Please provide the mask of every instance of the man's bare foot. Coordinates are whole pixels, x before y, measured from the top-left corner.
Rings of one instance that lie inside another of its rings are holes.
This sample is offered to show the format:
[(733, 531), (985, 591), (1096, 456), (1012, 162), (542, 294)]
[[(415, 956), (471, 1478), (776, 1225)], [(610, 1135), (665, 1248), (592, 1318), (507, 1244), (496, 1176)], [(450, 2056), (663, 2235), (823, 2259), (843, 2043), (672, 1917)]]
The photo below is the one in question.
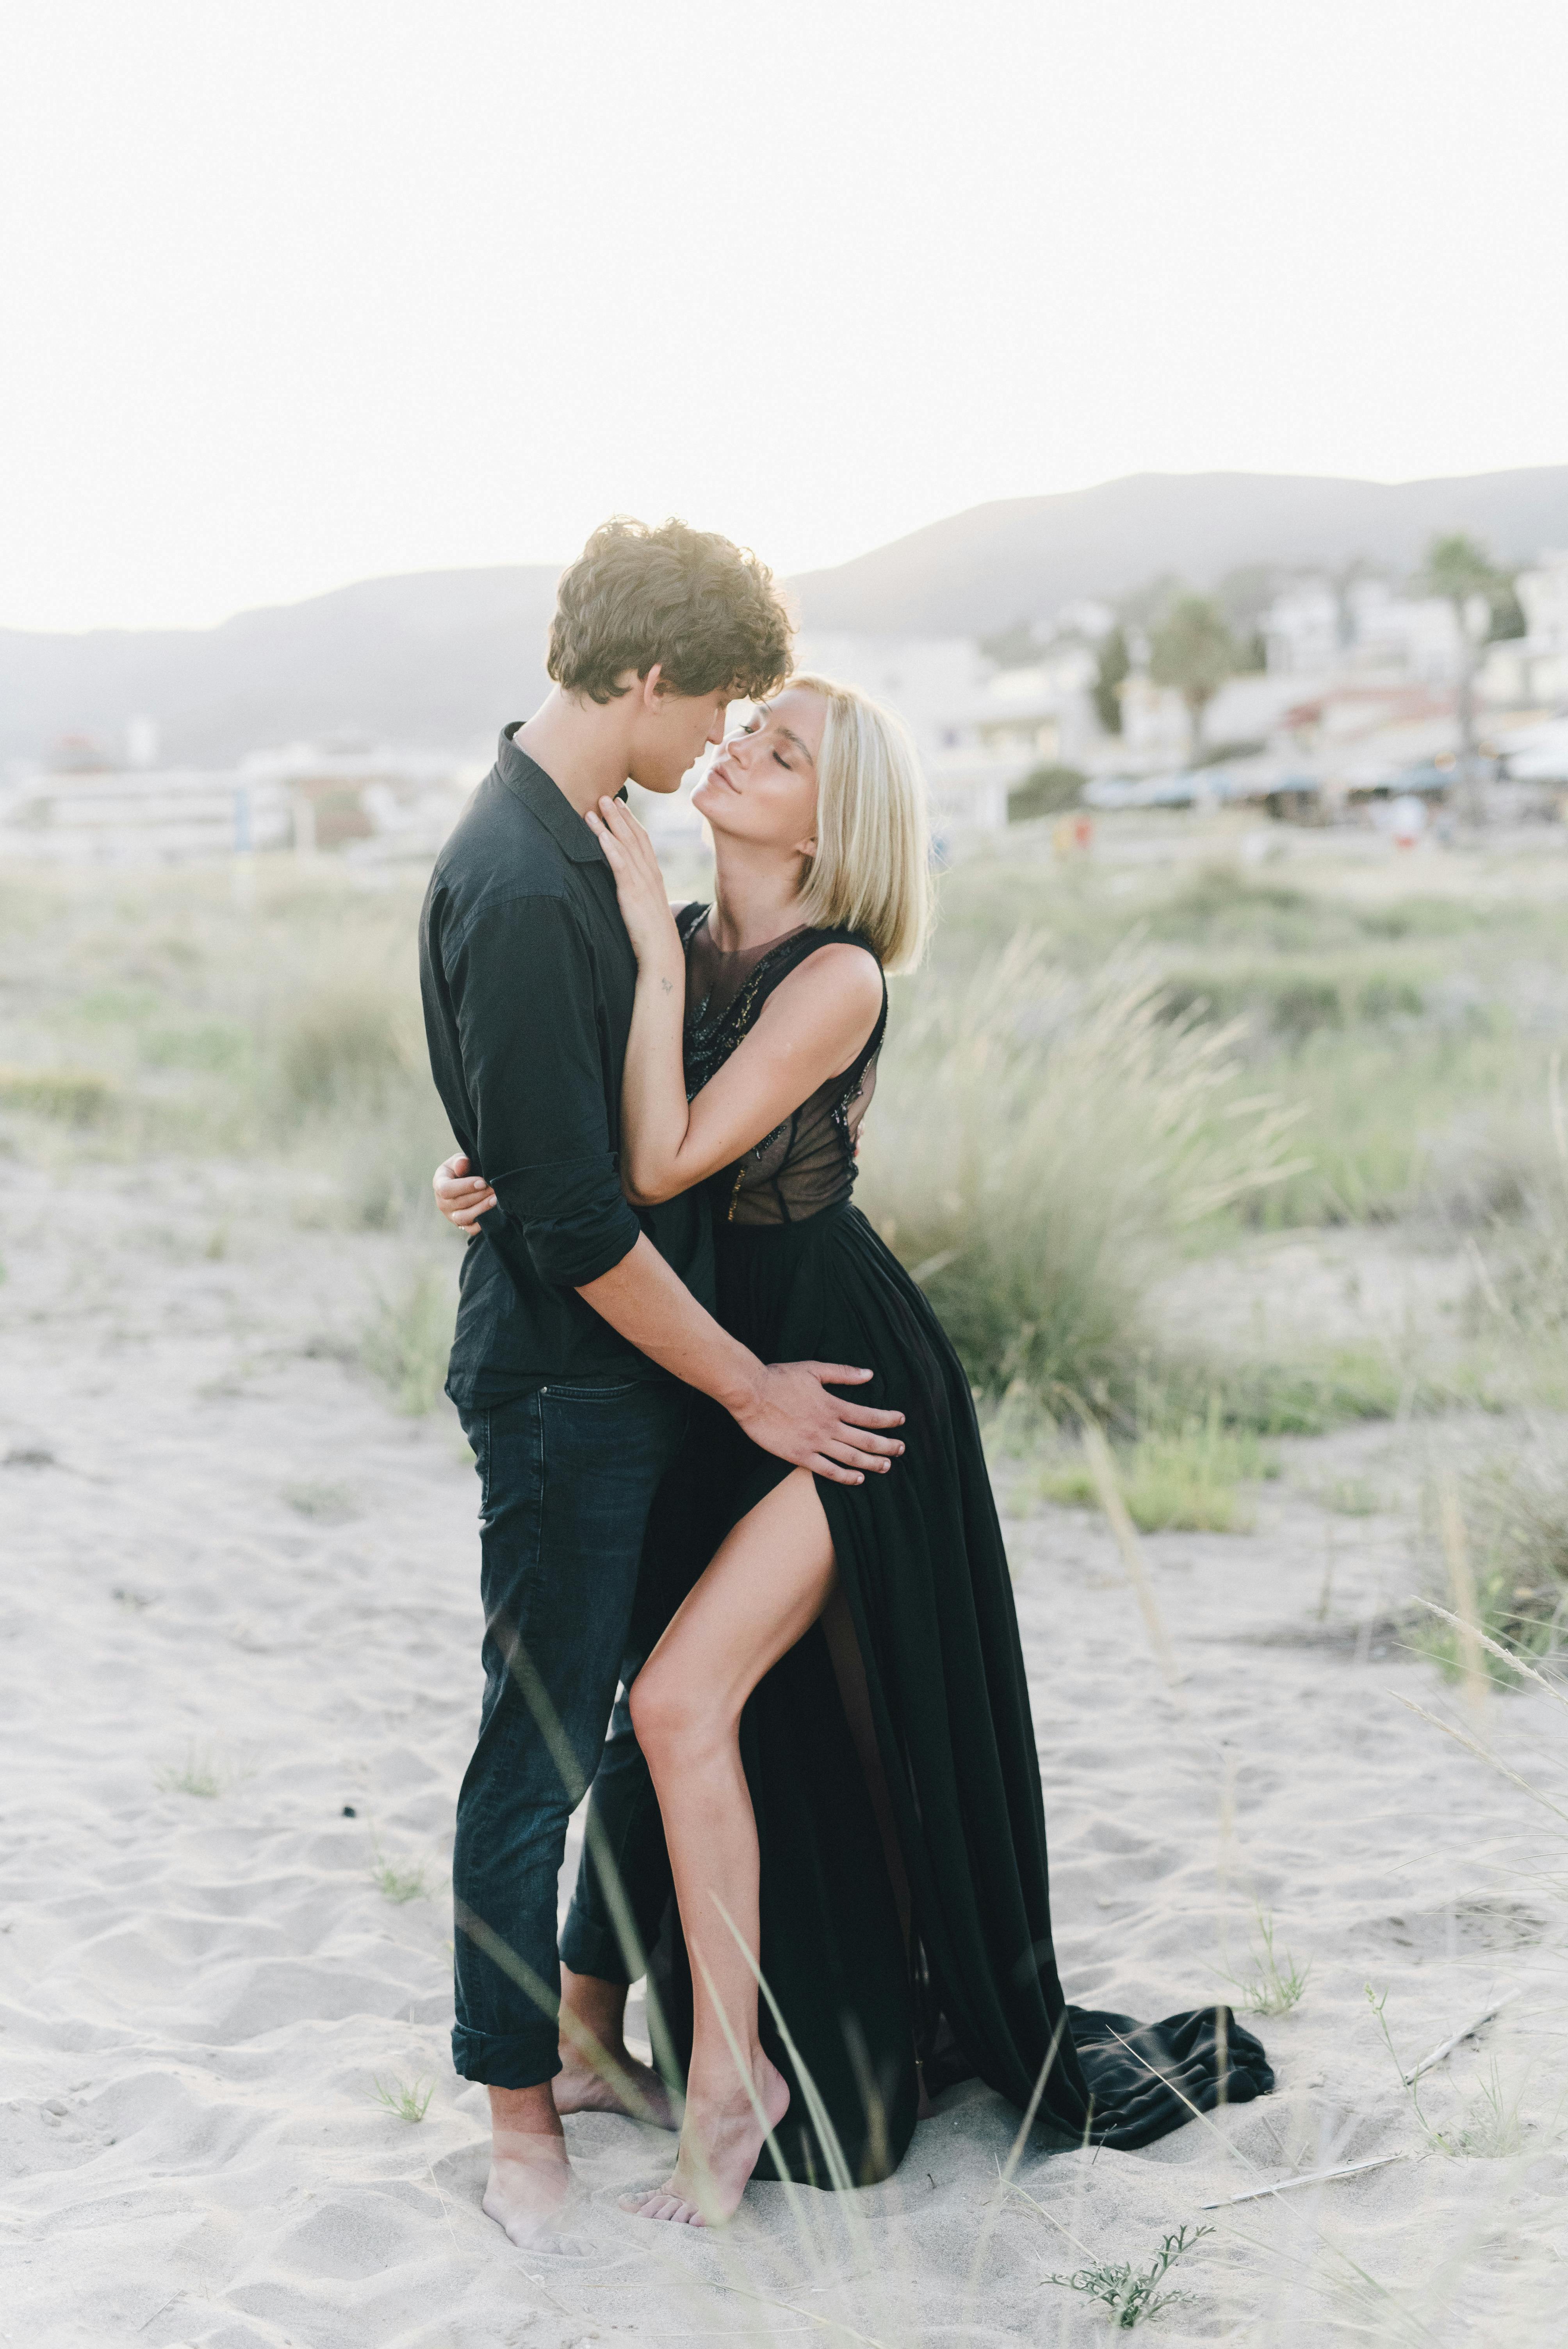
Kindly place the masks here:
[(777, 2128), (789, 2105), (789, 2091), (781, 2075), (759, 2050), (755, 2060), (754, 2081), (757, 2100), (766, 2116), (767, 2128), (753, 2102), (737, 2088), (719, 2099), (709, 2099), (689, 2089), (675, 2173), (662, 2188), (625, 2198), (620, 2207), (645, 2219), (699, 2227), (722, 2224), (734, 2215), (758, 2158), (767, 2130)]
[(573, 2190), (573, 2177), (563, 2141), (543, 2137), (527, 2140), (529, 2151), (519, 2151), (521, 2140), (512, 2137), (492, 2147), (491, 2164), (481, 2204), (483, 2209), (519, 2246), (537, 2248), (558, 2230), (562, 2217)]
[(549, 2083), (523, 2090), (490, 2089), (492, 2132), (491, 2164), (481, 2203), (484, 2212), (500, 2225), (514, 2243), (525, 2248), (545, 2248), (555, 2234), (574, 2187), (561, 2124), (555, 2111)]
[[(669, 2129), (680, 2126), (668, 2088), (656, 2072), (631, 2056), (624, 2041), (628, 1984), (575, 1973), (562, 1963), (561, 1973), (562, 1989), (559, 2054), (562, 2069), (552, 2084), (555, 2110), (562, 2115), (589, 2110), (618, 2113)], [(626, 2078), (630, 2093), (603, 2076), (605, 2060)]]
[(625, 2092), (614, 2074), (608, 2079), (578, 2054), (563, 2046), (561, 2051), (562, 2069), (552, 2084), (556, 2111), (562, 2115), (590, 2111), (620, 2114), (671, 2130), (679, 2126), (669, 2089), (656, 2070), (632, 2056), (623, 2043), (605, 2049), (608, 2064), (628, 2083)]

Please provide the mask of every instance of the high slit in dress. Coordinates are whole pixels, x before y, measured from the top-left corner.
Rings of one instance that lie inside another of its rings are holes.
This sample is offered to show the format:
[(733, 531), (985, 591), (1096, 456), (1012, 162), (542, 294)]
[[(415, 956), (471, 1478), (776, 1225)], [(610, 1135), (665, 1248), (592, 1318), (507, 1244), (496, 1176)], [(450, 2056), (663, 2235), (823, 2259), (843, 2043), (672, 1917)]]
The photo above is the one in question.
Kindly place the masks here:
[[(778, 2141), (786, 2174), (803, 2182), (871, 2181), (898, 2166), (914, 2127), (922, 2070), (929, 2094), (975, 2075), (1046, 2125), (1078, 2141), (1137, 2147), (1222, 2102), (1243, 2103), (1274, 2086), (1262, 2044), (1221, 2006), (1148, 2023), (1067, 2005), (1052, 1950), (1044, 1811), (1037, 1750), (1010, 1577), (967, 1378), (925, 1297), (851, 1200), (858, 1128), (871, 1097), (887, 1013), (882, 1013), (858, 1059), (710, 1185), (716, 1228), (719, 1319), (764, 1361), (819, 1359), (872, 1369), (852, 1399), (903, 1412), (905, 1451), (890, 1473), (851, 1487), (816, 1478), (859, 1653), (912, 1907), (905, 1936), (871, 1796), (820, 1623), (765, 1676), (744, 1709), (739, 1737), (760, 1848), (760, 1971), (788, 2032), (788, 2044), (763, 1997), (760, 2037), (792, 2090)], [(791, 1470), (752, 1444), (724, 1411), (699, 1396), (686, 1449), (660, 1499), (649, 1547), (649, 1592), (665, 1620), (731, 1527)], [(774, 988), (821, 945), (866, 940), (844, 930), (802, 929), (761, 949), (720, 953), (699, 904), (678, 916), (688, 964), (685, 1056), (688, 1096), (707, 1082), (748, 1032)], [(691, 1982), (673, 1896), (650, 1969), (680, 2061), (690, 2058)], [(808, 2070), (838, 2142), (841, 2168), (823, 2144), (799, 2074)], [(766, 2149), (757, 2175), (779, 2174)]]

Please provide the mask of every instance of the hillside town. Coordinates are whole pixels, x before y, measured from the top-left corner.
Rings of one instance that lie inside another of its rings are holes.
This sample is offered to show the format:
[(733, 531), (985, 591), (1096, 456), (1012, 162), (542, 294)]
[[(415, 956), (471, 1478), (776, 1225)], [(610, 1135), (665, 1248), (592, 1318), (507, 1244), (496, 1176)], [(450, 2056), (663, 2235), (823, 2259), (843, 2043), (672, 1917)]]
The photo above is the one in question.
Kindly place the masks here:
[[(1081, 599), (991, 637), (804, 631), (799, 666), (852, 682), (899, 710), (914, 734), (929, 784), (934, 833), (944, 843), (1068, 812), (1239, 806), (1284, 823), (1381, 827), (1406, 840), (1489, 821), (1562, 823), (1568, 805), (1568, 551), (1547, 552), (1515, 574), (1492, 569), (1480, 547), (1446, 540), (1452, 575), (1404, 583), (1376, 574), (1234, 579), (1201, 596), (1168, 581), (1121, 604)], [(118, 744), (78, 733), (0, 778), (0, 857), (72, 863), (169, 862), (253, 854), (330, 854), (366, 865), (430, 858), (488, 763), (483, 756), (385, 742), (353, 728), (249, 752), (229, 767), (163, 764), (156, 716), (128, 715)], [(636, 794), (639, 812), (664, 840), (698, 837), (687, 788), (673, 803)]]

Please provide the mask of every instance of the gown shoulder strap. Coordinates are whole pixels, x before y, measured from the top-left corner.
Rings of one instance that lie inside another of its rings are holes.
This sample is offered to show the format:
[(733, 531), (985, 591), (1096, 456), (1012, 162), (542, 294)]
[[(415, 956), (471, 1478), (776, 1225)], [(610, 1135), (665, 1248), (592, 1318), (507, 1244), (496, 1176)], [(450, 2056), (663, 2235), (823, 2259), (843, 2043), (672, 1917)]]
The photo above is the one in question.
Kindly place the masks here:
[(707, 901), (692, 901), (676, 907), (675, 916), (677, 931), (683, 948), (687, 946), (696, 928), (708, 910)]
[(842, 1081), (851, 1094), (858, 1088), (868, 1065), (880, 1050), (885, 1031), (889, 1005), (886, 978), (868, 938), (862, 933), (849, 927), (824, 927), (805, 930), (787, 941), (766, 958), (755, 976), (764, 981), (756, 1008), (782, 980), (821, 947), (841, 943), (856, 945), (873, 956), (882, 977), (882, 1006), (873, 1029)]

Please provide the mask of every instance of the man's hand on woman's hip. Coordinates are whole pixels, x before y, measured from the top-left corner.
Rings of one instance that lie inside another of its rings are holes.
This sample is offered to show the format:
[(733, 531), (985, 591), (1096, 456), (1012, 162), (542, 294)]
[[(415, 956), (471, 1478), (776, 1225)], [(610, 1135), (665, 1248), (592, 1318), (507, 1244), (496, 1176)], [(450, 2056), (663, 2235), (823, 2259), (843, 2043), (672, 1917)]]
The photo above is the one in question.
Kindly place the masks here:
[(886, 1474), (904, 1449), (903, 1442), (886, 1433), (903, 1424), (903, 1413), (859, 1404), (837, 1397), (829, 1391), (833, 1386), (863, 1384), (873, 1374), (864, 1369), (814, 1361), (760, 1366), (749, 1396), (727, 1403), (732, 1415), (755, 1444), (776, 1456), (841, 1484), (860, 1485), (867, 1474)]

